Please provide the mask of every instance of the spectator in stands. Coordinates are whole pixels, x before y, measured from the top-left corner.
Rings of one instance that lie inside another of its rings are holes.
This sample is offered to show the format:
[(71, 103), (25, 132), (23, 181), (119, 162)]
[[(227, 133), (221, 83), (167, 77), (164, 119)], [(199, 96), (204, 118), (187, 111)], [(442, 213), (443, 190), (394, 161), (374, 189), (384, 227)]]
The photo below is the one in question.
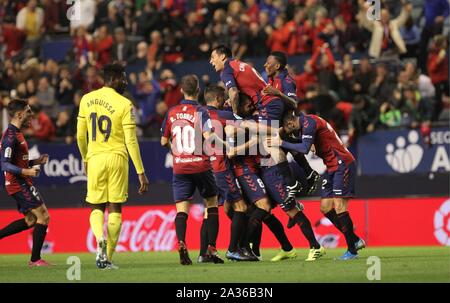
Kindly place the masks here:
[(402, 118), (401, 111), (398, 109), (392, 104), (388, 102), (384, 102), (380, 107), (380, 115), (379, 119), (382, 127), (387, 128), (392, 128), (400, 126), (402, 122)]
[(55, 117), (56, 116), (57, 106), (56, 108), (55, 92), (54, 88), (50, 85), (48, 79), (44, 76), (39, 79), (39, 81), (36, 96), (38, 98), (41, 108), (47, 115), (51, 117)]
[(49, 116), (43, 111), (41, 106), (38, 102), (37, 97), (34, 96), (29, 98), (29, 103), (34, 115), (33, 119), (32, 119), (30, 124), (30, 128), (28, 128), (23, 131), (26, 136), (39, 140), (44, 141), (53, 141), (55, 134), (55, 128)]
[(443, 106), (442, 101), (442, 97), (444, 93), (449, 92), (449, 64), (448, 43), (447, 45), (448, 37), (441, 35), (437, 35), (433, 40), (428, 57), (428, 71), (433, 84), (434, 84), (436, 91), (436, 102), (435, 111), (433, 115), (433, 120), (438, 118)]
[(153, 2), (146, 1), (142, 9), (137, 11), (137, 15), (136, 26), (135, 24), (137, 34), (144, 37), (148, 37), (148, 36), (152, 30), (158, 30), (158, 31), (162, 30), (161, 21), (162, 21), (161, 14), (157, 10), (156, 6)]
[(164, 102), (158, 102), (156, 106), (156, 112), (154, 115), (150, 116), (148, 120), (147, 121), (146, 126), (144, 130), (144, 135), (147, 137), (153, 137), (158, 138), (160, 135), (160, 130), (162, 126), (163, 121), (167, 112), (168, 108), (167, 104)]
[(391, 16), (389, 12), (386, 8), (382, 9), (380, 14), (381, 20), (379, 21), (373, 21), (368, 19), (366, 15), (370, 5), (369, 3), (363, 1), (364, 5), (362, 5), (357, 17), (360, 26), (364, 27), (372, 33), (371, 43), (369, 49), (369, 55), (376, 58), (385, 57), (398, 57), (399, 54), (405, 54), (407, 51), (405, 43), (401, 35), (399, 30), (405, 23), (412, 9), (412, 5), (404, 3), (400, 14), (396, 19), (391, 19)]
[(363, 49), (362, 40), (362, 36), (358, 28), (355, 24), (351, 23), (347, 23), (342, 15), (339, 15), (334, 18), (334, 25), (336, 29), (336, 33), (338, 40), (338, 50), (341, 55), (348, 53), (354, 53), (358, 51), (362, 51)]
[(44, 23), (44, 10), (37, 6), (37, 0), (29, 0), (26, 7), (22, 8), (17, 15), (16, 24), (17, 28), (25, 32), (27, 41), (35, 41), (40, 39), (42, 34), (45, 30)]
[(0, 27), (0, 44), (6, 45), (5, 46), (4, 54), (6, 58), (10, 58), (16, 55), (22, 48), (24, 40), (26, 36), (25, 32), (17, 27), (14, 22), (14, 16), (5, 16), (5, 17)]
[(228, 45), (230, 44), (229, 36), (228, 27), (226, 20), (227, 16), (226, 11), (222, 9), (218, 9), (214, 12), (212, 21), (205, 29), (205, 33), (206, 39), (210, 42), (212, 49), (216, 46), (221, 44)]
[(28, 97), (36, 95), (36, 86), (35, 82), (33, 78), (31, 78), (27, 80), (25, 84), (26, 84), (26, 88), (27, 94)]
[(405, 43), (407, 51), (402, 57), (406, 58), (417, 57), (419, 48), (420, 40), (420, 32), (419, 28), (415, 25), (411, 16), (409, 16), (405, 23), (403, 27), (401, 27), (400, 32)]
[(64, 0), (47, 0), (44, 5), (45, 15), (45, 24), (46, 32), (51, 34), (55, 34), (69, 31), (69, 20), (67, 16), (68, 7), (67, 6), (68, 2)]
[(378, 120), (378, 106), (372, 102), (372, 100), (361, 95), (357, 95), (354, 99), (348, 127), (349, 142), (348, 145), (349, 145), (358, 137), (370, 132), (374, 131)]
[(134, 53), (133, 46), (131, 42), (127, 41), (125, 32), (124, 28), (120, 27), (118, 27), (114, 29), (114, 43), (111, 49), (111, 57), (112, 61), (128, 62), (134, 55)]
[(420, 48), (421, 50), (419, 58), (419, 66), (422, 70), (426, 72), (427, 70), (428, 48), (430, 39), (436, 35), (440, 35), (443, 31), (443, 27), (445, 19), (448, 18), (450, 11), (450, 6), (448, 0), (424, 0), (424, 8), (425, 24), (421, 36), (421, 41)]
[[(162, 36), (160, 32), (155, 30), (151, 32), (150, 39), (151, 42), (149, 47), (147, 48), (145, 56), (147, 61), (147, 66), (152, 70), (156, 69), (157, 71), (161, 68), (163, 57), (163, 41)], [(144, 47), (141, 41), (138, 45), (138, 58), (141, 57), (140, 53), (144, 53)]]
[(392, 93), (395, 85), (394, 82), (390, 76), (387, 67), (384, 63), (379, 63), (376, 67), (376, 72), (374, 82), (370, 85), (369, 90), (369, 95), (376, 100), (377, 104), (381, 104), (387, 100), (391, 100)]
[(259, 13), (260, 11), (259, 6), (257, 2), (257, 0), (247, 0), (245, 1), (246, 5), (245, 15), (241, 15), (242, 20), (250, 24), (253, 23), (257, 23), (259, 18)]
[(257, 23), (254, 22), (249, 24), (249, 36), (248, 41), (252, 41), (248, 45), (247, 52), (248, 56), (264, 56), (270, 51), (266, 44), (268, 37), (266, 30)]
[(73, 100), (75, 92), (75, 88), (74, 86), (72, 77), (68, 66), (61, 66), (59, 73), (58, 83), (56, 87), (55, 96), (58, 101), (59, 105), (59, 110), (71, 110), (73, 107)]
[(77, 120), (79, 109), (80, 102), (83, 94), (80, 90), (79, 90), (74, 93), (73, 104), (73, 109), (70, 116), (69, 121), (69, 126), (67, 136), (66, 135), (65, 141), (67, 144), (71, 144), (73, 142), (76, 135), (77, 125)]
[[(317, 74), (319, 86), (323, 89), (328, 89), (337, 90), (337, 81), (336, 76), (334, 70), (335, 66), (335, 62), (334, 57), (327, 43), (325, 43), (320, 47), (315, 50), (311, 58), (311, 64), (313, 71)], [(320, 60), (320, 62), (316, 61)]]
[(188, 60), (197, 60), (203, 57), (206, 57), (209, 50), (209, 45), (206, 40), (203, 34), (203, 30), (201, 26), (198, 21), (198, 14), (195, 12), (189, 12), (186, 18), (186, 25), (183, 29), (183, 49), (184, 57)]
[(60, 111), (57, 116), (57, 118), (55, 122), (55, 136), (62, 139), (66, 140), (66, 137), (69, 136), (70, 130), (70, 118), (69, 114), (65, 111)]
[(160, 88), (164, 95), (163, 99), (166, 104), (168, 108), (178, 104), (181, 100), (183, 96), (181, 92), (180, 87), (177, 82), (175, 74), (170, 69), (166, 69), (161, 72), (160, 77)]
[(102, 68), (106, 64), (110, 63), (110, 53), (114, 42), (112, 36), (109, 34), (107, 25), (103, 25), (93, 34), (93, 47), (96, 57), (95, 61), (98, 68)]
[(246, 54), (248, 47), (248, 29), (246, 24), (241, 22), (239, 18), (235, 17), (231, 18), (228, 18), (228, 22), (231, 48), (235, 58), (239, 60)]
[(304, 69), (303, 73), (300, 74), (295, 77), (296, 85), (296, 89), (297, 96), (300, 100), (305, 98), (308, 86), (318, 83), (318, 78), (311, 65), (311, 61), (307, 60), (304, 65)]
[(162, 55), (163, 57), (163, 63), (170, 64), (178, 64), (182, 62), (183, 62), (183, 56), (181, 40), (171, 31), (167, 28), (164, 31), (164, 42)]
[(88, 59), (88, 53), (92, 51), (92, 47), (91, 45), (92, 39), (90, 35), (84, 26), (79, 26), (73, 30), (74, 41), (73, 39), (74, 48), (73, 51), (76, 63), (82, 67), (87, 63)]
[(82, 88), (83, 94), (85, 94), (94, 90), (101, 88), (103, 84), (102, 80), (98, 74), (97, 68), (93, 66), (88, 66), (85, 71), (85, 72), (84, 76), (79, 75), (82, 77)]
[(311, 52), (311, 42), (310, 38), (311, 32), (310, 24), (307, 22), (305, 9), (301, 7), (297, 7), (293, 16), (293, 20), (288, 22), (285, 26), (286, 30), (289, 34), (287, 50), (287, 53), (289, 56), (299, 54), (305, 54)]
[(354, 84), (353, 91), (357, 92), (361, 94), (365, 95), (369, 93), (369, 88), (373, 81), (375, 77), (375, 75), (371, 64), (370, 63), (369, 58), (365, 57), (360, 60), (359, 68), (356, 70), (355, 77), (356, 80)]
[(137, 84), (137, 86), (133, 86), (132, 93), (135, 100), (142, 112), (142, 120), (147, 121), (149, 117), (155, 114), (156, 110), (156, 104), (159, 99), (160, 95), (160, 88), (158, 82), (154, 79), (146, 80), (142, 82)]

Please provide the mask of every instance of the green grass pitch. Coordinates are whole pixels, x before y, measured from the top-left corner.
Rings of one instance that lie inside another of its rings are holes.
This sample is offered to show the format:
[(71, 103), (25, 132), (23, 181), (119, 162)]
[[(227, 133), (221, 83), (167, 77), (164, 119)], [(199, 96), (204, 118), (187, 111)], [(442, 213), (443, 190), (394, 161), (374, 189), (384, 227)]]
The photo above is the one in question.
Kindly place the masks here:
[[(27, 268), (28, 255), (0, 255), (0, 283), (7, 282), (78, 282), (67, 280), (66, 273), (70, 265), (66, 264), (67, 258), (72, 255), (80, 257), (81, 263), (81, 282), (232, 282), (337, 282), (375, 282), (368, 280), (366, 274), (369, 267), (367, 260), (369, 256), (378, 256), (381, 261), (381, 282), (450, 282), (450, 247), (395, 247), (391, 248), (369, 248), (362, 251), (358, 260), (344, 262), (333, 260), (345, 251), (341, 249), (329, 249), (324, 257), (315, 262), (304, 262), (307, 253), (307, 249), (298, 249), (298, 259), (278, 262), (270, 262), (270, 258), (276, 254), (276, 250), (267, 249), (262, 251), (263, 257), (263, 262), (231, 262), (227, 261), (223, 264), (195, 264), (198, 251), (190, 251), (190, 255), (194, 262), (193, 266), (180, 266), (177, 252), (119, 253), (115, 255), (115, 263), (121, 268), (118, 270), (100, 270), (96, 268), (94, 260), (96, 255), (87, 253), (77, 254), (60, 254), (46, 255), (45, 259), (57, 265), (50, 268)], [(220, 251), (222, 256), (226, 252)]]

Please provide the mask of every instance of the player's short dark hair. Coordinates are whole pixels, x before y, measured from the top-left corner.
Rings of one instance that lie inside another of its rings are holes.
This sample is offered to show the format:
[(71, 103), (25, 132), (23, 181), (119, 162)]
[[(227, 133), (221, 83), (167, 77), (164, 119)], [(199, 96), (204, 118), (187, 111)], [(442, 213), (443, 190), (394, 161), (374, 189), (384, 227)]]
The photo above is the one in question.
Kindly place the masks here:
[(204, 99), (207, 104), (211, 102), (216, 100), (219, 96), (224, 97), (225, 90), (223, 87), (216, 85), (210, 85), (206, 87), (204, 93)]
[(285, 53), (283, 52), (278, 51), (274, 51), (270, 53), (270, 56), (272, 56), (277, 60), (280, 65), (280, 69), (284, 69), (286, 67), (287, 63), (287, 58)]
[(15, 98), (10, 101), (7, 106), (7, 110), (8, 114), (11, 118), (15, 116), (16, 113), (24, 110), (28, 105), (28, 102), (26, 101), (28, 100)]
[(199, 80), (197, 76), (193, 74), (183, 76), (181, 80), (181, 90), (182, 88), (184, 94), (190, 96), (195, 96), (198, 92), (199, 84)]
[(103, 78), (106, 83), (111, 82), (117, 79), (120, 79), (125, 71), (125, 69), (123, 65), (119, 63), (113, 63), (106, 65), (103, 69)]
[(226, 58), (228, 58), (232, 57), (232, 53), (231, 49), (227, 46), (222, 44), (215, 47), (211, 50), (211, 54), (215, 51), (216, 53), (220, 55), (220, 54), (224, 54)]
[(298, 118), (295, 113), (295, 111), (288, 110), (290, 111), (286, 111), (283, 117), (283, 125), (286, 125), (287, 123), (292, 121)]

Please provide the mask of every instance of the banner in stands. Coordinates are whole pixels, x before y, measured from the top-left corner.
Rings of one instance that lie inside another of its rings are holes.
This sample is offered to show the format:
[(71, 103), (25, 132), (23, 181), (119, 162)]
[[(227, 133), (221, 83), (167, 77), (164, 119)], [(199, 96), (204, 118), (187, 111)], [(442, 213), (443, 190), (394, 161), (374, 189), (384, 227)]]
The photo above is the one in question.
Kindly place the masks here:
[(430, 145), (425, 144), (422, 136), (418, 130), (408, 130), (380, 131), (361, 137), (358, 141), (358, 163), (361, 175), (380, 175), (414, 173), (446, 173), (450, 172), (450, 163), (449, 159), (450, 151), (450, 130), (445, 128), (437, 128), (431, 130), (430, 137)]
[[(388, 199), (356, 200), (349, 203), (356, 233), (367, 241), (369, 246), (402, 246), (443, 245), (450, 246), (450, 198), (416, 198), (414, 199)], [(123, 225), (117, 248), (121, 252), (152, 251), (169, 251), (177, 249), (177, 242), (174, 221), (176, 211), (174, 206), (165, 206), (123, 207)], [(95, 252), (95, 239), (89, 225), (89, 208), (74, 208), (72, 209), (50, 209), (51, 221), (44, 247), (44, 253), (81, 252)], [(327, 248), (345, 247), (345, 239), (319, 211), (319, 201), (305, 201), (305, 212), (310, 219), (318, 240)], [(32, 245), (32, 229), (0, 240), (0, 253), (29, 253)], [(190, 249), (199, 249), (199, 234), (203, 216), (203, 205), (193, 205), (189, 213), (187, 236), (187, 244)], [(230, 221), (220, 208), (220, 228), (217, 246), (222, 250), (227, 248), (230, 232)], [(290, 240), (295, 247), (306, 248), (308, 244), (298, 228), (286, 230)], [(268, 229), (264, 226), (261, 248), (279, 248), (279, 244)], [(0, 211), (0, 228), (20, 217), (19, 212), (9, 211)], [(273, 211), (286, 227), (287, 217), (278, 207)]]

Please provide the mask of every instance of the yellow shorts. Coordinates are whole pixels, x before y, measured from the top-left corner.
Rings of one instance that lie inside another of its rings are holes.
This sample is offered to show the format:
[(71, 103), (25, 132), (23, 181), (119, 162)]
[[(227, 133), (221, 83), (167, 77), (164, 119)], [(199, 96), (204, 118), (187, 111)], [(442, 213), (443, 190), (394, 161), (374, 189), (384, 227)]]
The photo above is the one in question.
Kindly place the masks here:
[(108, 202), (115, 203), (122, 203), (126, 201), (128, 197), (128, 172), (129, 168), (128, 159), (116, 154), (110, 153), (112, 154), (101, 154), (93, 156), (88, 160), (87, 185), (87, 193), (86, 202), (93, 204), (99, 204)]

